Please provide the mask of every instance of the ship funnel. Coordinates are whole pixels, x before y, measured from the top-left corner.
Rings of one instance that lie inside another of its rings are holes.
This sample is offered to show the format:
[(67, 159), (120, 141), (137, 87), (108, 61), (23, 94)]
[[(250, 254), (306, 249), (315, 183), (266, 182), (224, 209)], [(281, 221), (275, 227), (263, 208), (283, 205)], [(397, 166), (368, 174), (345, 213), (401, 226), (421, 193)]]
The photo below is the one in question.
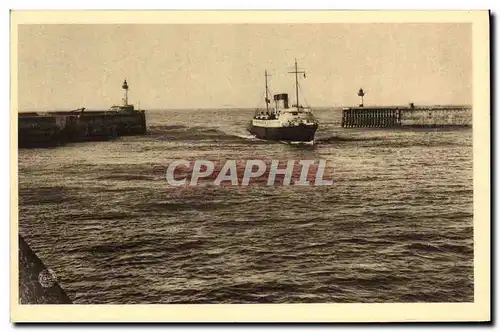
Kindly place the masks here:
[(289, 107), (288, 102), (288, 94), (284, 93), (285, 94), (278, 94), (274, 95), (274, 101), (277, 102), (279, 110), (280, 109), (286, 109)]

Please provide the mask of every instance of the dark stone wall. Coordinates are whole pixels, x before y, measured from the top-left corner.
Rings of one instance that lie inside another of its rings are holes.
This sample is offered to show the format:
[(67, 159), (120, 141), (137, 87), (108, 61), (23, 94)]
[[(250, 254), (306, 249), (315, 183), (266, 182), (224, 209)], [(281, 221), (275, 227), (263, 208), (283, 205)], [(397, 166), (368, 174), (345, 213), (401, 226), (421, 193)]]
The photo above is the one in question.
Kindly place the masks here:
[(72, 304), (71, 300), (57, 282), (57, 278), (53, 272), (45, 266), (43, 262), (38, 257), (30, 248), (21, 235), (19, 235), (19, 304)]
[(69, 142), (73, 142), (99, 140), (106, 140), (121, 136), (136, 135), (142, 135), (147, 133), (145, 111), (135, 111), (133, 112), (121, 112), (117, 113), (107, 112), (83, 112), (80, 114), (68, 113), (54, 113), (46, 115), (31, 115), (20, 114), (18, 117), (18, 147), (23, 148), (60, 145)]

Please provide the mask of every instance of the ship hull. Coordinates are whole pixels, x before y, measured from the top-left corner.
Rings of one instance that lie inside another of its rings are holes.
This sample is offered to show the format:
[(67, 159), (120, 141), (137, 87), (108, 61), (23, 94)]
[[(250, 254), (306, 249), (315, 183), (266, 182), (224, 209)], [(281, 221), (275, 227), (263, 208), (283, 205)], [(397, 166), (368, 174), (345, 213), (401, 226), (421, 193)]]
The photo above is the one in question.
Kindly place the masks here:
[(266, 127), (262, 126), (250, 125), (249, 131), (258, 138), (267, 140), (280, 141), (308, 142), (313, 140), (316, 131), (318, 127), (317, 125), (301, 125), (290, 127)]

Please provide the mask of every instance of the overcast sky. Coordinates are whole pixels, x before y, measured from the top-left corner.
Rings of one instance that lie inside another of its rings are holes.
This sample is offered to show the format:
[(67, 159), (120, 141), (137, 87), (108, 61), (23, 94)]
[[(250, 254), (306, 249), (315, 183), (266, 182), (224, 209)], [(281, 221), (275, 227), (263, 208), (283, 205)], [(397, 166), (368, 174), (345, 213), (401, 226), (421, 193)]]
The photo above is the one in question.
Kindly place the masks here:
[(122, 102), (121, 83), (126, 76), (130, 86), (130, 101), (146, 109), (245, 107), (263, 106), (264, 70), (271, 72), (270, 87), (274, 93), (284, 92), (294, 95), (294, 76), (287, 73), (292, 67), (294, 58), (298, 58), (299, 66), (307, 71), (306, 79), (301, 78), (302, 97), (312, 106), (350, 106), (358, 103), (357, 90), (361, 87), (366, 91), (365, 105), (420, 104), (472, 104), (472, 83), (471, 24), (302, 24), (172, 25), (19, 25), (19, 110), (74, 109), (80, 107), (92, 109), (106, 109), (113, 104)]

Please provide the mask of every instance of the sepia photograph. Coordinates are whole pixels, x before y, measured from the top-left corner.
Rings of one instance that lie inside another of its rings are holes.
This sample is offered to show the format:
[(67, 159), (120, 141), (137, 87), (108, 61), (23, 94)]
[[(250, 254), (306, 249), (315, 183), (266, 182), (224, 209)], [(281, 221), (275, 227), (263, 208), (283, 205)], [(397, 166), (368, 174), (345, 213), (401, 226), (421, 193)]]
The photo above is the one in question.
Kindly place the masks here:
[(11, 167), (13, 171), (11, 201), (11, 320), (16, 321), (108, 321), (486, 321), (490, 320), (489, 290), (489, 156), (489, 12), (306, 12), (253, 12), (140, 12), (132, 19), (125, 12), (44, 12), (12, 11), (11, 16)]

